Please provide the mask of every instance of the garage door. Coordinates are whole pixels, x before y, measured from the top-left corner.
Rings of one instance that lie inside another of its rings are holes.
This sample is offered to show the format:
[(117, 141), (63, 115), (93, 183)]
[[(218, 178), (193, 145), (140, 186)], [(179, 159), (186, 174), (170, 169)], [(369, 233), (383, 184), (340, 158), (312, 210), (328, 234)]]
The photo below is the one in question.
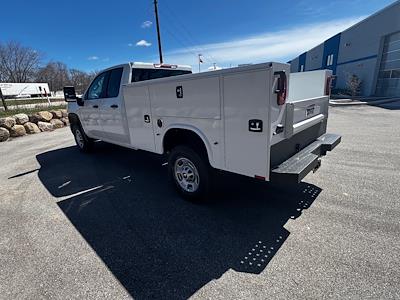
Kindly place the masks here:
[(400, 32), (397, 32), (386, 37), (384, 44), (382, 58), (378, 78), (376, 92), (377, 95), (388, 96), (400, 96)]

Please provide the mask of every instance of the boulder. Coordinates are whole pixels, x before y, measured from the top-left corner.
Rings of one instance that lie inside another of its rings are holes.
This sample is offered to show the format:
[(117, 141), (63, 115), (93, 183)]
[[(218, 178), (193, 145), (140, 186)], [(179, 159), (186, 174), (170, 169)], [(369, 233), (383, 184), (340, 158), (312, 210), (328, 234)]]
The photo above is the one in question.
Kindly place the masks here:
[(52, 113), (51, 113), (48, 111), (41, 111), (35, 114), (38, 116), (39, 121), (45, 122), (49, 122), (53, 117)]
[(9, 132), (6, 128), (0, 127), (0, 142), (4, 142), (4, 141), (8, 140), (9, 136), (10, 138), (10, 134)]
[(27, 114), (21, 113), (20, 114), (16, 114), (14, 117), (16, 121), (16, 124), (21, 125), (22, 125), (28, 122), (29, 120), (29, 118)]
[(28, 134), (32, 134), (39, 133), (41, 132), (39, 128), (36, 124), (31, 122), (28, 122), (24, 124), (25, 129)]
[(62, 112), (59, 110), (54, 110), (49, 112), (52, 114), (53, 119), (61, 119), (63, 116)]
[(29, 115), (29, 122), (37, 124), (39, 120), (39, 116), (35, 114), (31, 114), (33, 115)]
[(50, 131), (54, 130), (53, 124), (49, 123), (50, 122), (45, 122), (39, 121), (37, 125), (38, 125), (39, 129), (43, 132), (44, 131)]
[(62, 116), (63, 118), (67, 118), (68, 116), (68, 114), (67, 109), (62, 109), (60, 110), (62, 114)]
[(64, 117), (60, 119), (64, 124), (65, 126), (69, 126), (69, 119), (65, 117)]
[(51, 122), (50, 123), (53, 125), (54, 129), (56, 129), (64, 127), (64, 124), (61, 120), (57, 119), (53, 119), (49, 121)]
[(6, 128), (6, 129), (10, 130), (16, 123), (15, 119), (12, 117), (6, 117), (4, 118), (0, 118), (0, 127)]
[(13, 137), (17, 137), (21, 136), (26, 135), (26, 131), (24, 126), (22, 125), (17, 125), (19, 124), (15, 125), (10, 129), (10, 136)]

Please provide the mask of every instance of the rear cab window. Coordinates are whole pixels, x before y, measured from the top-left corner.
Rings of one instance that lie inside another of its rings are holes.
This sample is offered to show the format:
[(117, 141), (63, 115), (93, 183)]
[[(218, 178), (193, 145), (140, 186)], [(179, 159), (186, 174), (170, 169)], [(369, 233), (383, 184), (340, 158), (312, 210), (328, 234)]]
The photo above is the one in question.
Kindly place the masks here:
[(107, 93), (107, 98), (109, 98), (118, 97), (120, 88), (121, 79), (123, 71), (123, 68), (119, 68), (109, 71), (110, 73), (108, 82)]
[(132, 69), (132, 73), (131, 82), (137, 82), (155, 79), (174, 76), (182, 75), (187, 74), (192, 74), (192, 72), (190, 71), (184, 70), (180, 70), (158, 69), (151, 69), (136, 68)]

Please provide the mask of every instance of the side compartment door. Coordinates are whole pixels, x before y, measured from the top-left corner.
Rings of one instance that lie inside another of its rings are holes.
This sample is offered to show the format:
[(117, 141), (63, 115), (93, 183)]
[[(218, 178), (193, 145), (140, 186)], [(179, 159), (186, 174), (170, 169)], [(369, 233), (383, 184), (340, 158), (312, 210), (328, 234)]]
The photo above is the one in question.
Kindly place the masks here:
[(84, 105), (79, 108), (79, 116), (82, 124), (87, 135), (94, 138), (103, 138), (104, 136), (100, 120), (100, 108), (105, 95), (107, 85), (108, 77), (108, 72), (103, 72), (96, 77), (91, 84), (89, 88), (84, 96)]
[(138, 86), (134, 84), (131, 84), (123, 87), (123, 93), (126, 107), (127, 119), (130, 135), (130, 142), (133, 147), (153, 152), (155, 151), (154, 133), (152, 124), (153, 122), (150, 105), (149, 90), (147, 86)]
[(269, 172), (269, 158), (268, 154), (269, 144), (269, 132), (270, 128), (269, 119), (269, 86), (270, 80), (268, 70), (258, 70), (250, 72), (243, 72), (225, 76), (223, 81), (224, 93), (224, 120), (225, 142), (225, 161), (227, 170), (236, 173), (253, 177), (258, 176), (264, 177), (268, 180)]

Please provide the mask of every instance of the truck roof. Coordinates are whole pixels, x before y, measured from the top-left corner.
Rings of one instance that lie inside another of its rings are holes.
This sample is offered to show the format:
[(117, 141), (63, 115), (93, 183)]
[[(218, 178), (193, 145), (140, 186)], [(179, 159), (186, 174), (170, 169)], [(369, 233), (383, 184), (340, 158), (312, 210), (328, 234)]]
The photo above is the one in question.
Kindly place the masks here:
[(170, 69), (188, 71), (192, 71), (192, 67), (188, 65), (167, 64), (152, 63), (138, 62), (137, 62), (132, 62), (130, 63), (132, 68), (154, 69)]

